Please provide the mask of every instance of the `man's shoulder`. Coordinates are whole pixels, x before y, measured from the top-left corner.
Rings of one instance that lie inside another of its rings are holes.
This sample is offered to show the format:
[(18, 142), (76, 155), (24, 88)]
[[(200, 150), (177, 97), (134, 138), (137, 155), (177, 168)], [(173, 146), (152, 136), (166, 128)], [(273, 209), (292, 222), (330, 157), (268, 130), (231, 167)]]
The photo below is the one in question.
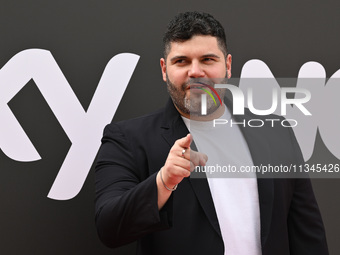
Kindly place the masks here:
[(119, 129), (121, 132), (131, 134), (138, 134), (154, 130), (160, 127), (162, 122), (164, 118), (164, 107), (162, 108), (157, 110), (151, 113), (146, 114), (141, 116), (129, 119), (111, 123), (106, 126), (106, 129)]

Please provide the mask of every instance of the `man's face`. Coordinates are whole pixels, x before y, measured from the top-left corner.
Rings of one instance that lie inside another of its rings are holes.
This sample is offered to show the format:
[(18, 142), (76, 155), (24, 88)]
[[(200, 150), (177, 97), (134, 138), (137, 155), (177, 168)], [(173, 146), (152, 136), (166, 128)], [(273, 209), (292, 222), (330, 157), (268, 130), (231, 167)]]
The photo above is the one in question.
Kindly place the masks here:
[[(162, 58), (161, 61), (161, 66), (163, 79), (167, 84), (170, 95), (176, 107), (183, 116), (188, 117), (193, 114), (199, 115), (201, 110), (201, 94), (204, 93), (201, 89), (196, 88), (192, 85), (200, 85), (198, 84), (190, 84), (193, 79), (194, 82), (204, 78), (201, 80), (207, 80), (216, 78), (219, 79), (231, 76), (231, 55), (225, 57), (218, 45), (216, 37), (199, 35), (183, 42), (171, 42), (170, 49), (166, 60)], [(207, 100), (207, 114), (214, 112), (220, 105), (215, 105), (212, 100)], [(224, 95), (224, 90), (216, 90), (222, 99)]]

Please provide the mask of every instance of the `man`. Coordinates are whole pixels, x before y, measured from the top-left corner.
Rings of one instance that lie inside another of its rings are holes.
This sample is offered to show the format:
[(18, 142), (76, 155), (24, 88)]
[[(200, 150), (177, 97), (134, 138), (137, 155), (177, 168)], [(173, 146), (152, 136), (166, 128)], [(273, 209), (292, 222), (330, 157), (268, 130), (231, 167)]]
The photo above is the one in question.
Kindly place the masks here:
[[(237, 127), (227, 131), (223, 128), (216, 131), (221, 139), (220, 143), (200, 135), (192, 137), (187, 128), (198, 129), (215, 119), (230, 114), (224, 104), (219, 105), (207, 102), (207, 115), (198, 114), (202, 107), (200, 100), (202, 85), (201, 79), (230, 78), (232, 57), (228, 54), (224, 30), (220, 23), (209, 14), (193, 12), (178, 14), (170, 23), (164, 38), (164, 56), (161, 60), (162, 74), (171, 98), (164, 109), (152, 114), (138, 118), (109, 125), (105, 128), (96, 168), (96, 223), (99, 236), (108, 247), (116, 247), (138, 240), (137, 254), (209, 254), (246, 255), (328, 254), (324, 230), (320, 214), (313, 193), (310, 181), (306, 179), (207, 178), (195, 178), (195, 169), (220, 159), (222, 163), (249, 164), (301, 164), (303, 160), (294, 136), (290, 128), (273, 129), (267, 126), (256, 129)], [(208, 129), (199, 134), (213, 134), (215, 130)], [(218, 94), (223, 97), (224, 91), (219, 89)], [(245, 119), (252, 117), (245, 115)]]

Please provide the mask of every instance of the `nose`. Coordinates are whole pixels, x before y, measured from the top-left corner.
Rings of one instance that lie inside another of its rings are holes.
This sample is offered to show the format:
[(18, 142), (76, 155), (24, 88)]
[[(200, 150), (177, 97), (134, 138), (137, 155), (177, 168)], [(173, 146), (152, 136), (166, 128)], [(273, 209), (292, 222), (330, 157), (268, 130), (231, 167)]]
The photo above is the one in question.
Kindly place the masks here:
[(192, 61), (192, 62), (188, 71), (188, 76), (191, 78), (204, 77), (205, 75), (205, 73), (202, 67), (198, 61)]

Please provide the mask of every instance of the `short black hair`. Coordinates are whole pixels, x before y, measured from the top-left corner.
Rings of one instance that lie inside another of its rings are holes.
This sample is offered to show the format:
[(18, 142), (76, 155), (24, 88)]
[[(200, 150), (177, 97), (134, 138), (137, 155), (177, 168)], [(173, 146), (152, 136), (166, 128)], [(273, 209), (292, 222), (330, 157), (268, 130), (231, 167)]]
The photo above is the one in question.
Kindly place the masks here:
[(225, 56), (227, 56), (227, 46), (225, 32), (223, 26), (211, 15), (207, 13), (199, 12), (185, 12), (177, 15), (171, 20), (168, 26), (163, 38), (164, 50), (164, 57), (166, 58), (170, 50), (170, 42), (183, 42), (190, 39), (196, 35), (210, 35), (217, 38), (218, 43), (220, 48)]

